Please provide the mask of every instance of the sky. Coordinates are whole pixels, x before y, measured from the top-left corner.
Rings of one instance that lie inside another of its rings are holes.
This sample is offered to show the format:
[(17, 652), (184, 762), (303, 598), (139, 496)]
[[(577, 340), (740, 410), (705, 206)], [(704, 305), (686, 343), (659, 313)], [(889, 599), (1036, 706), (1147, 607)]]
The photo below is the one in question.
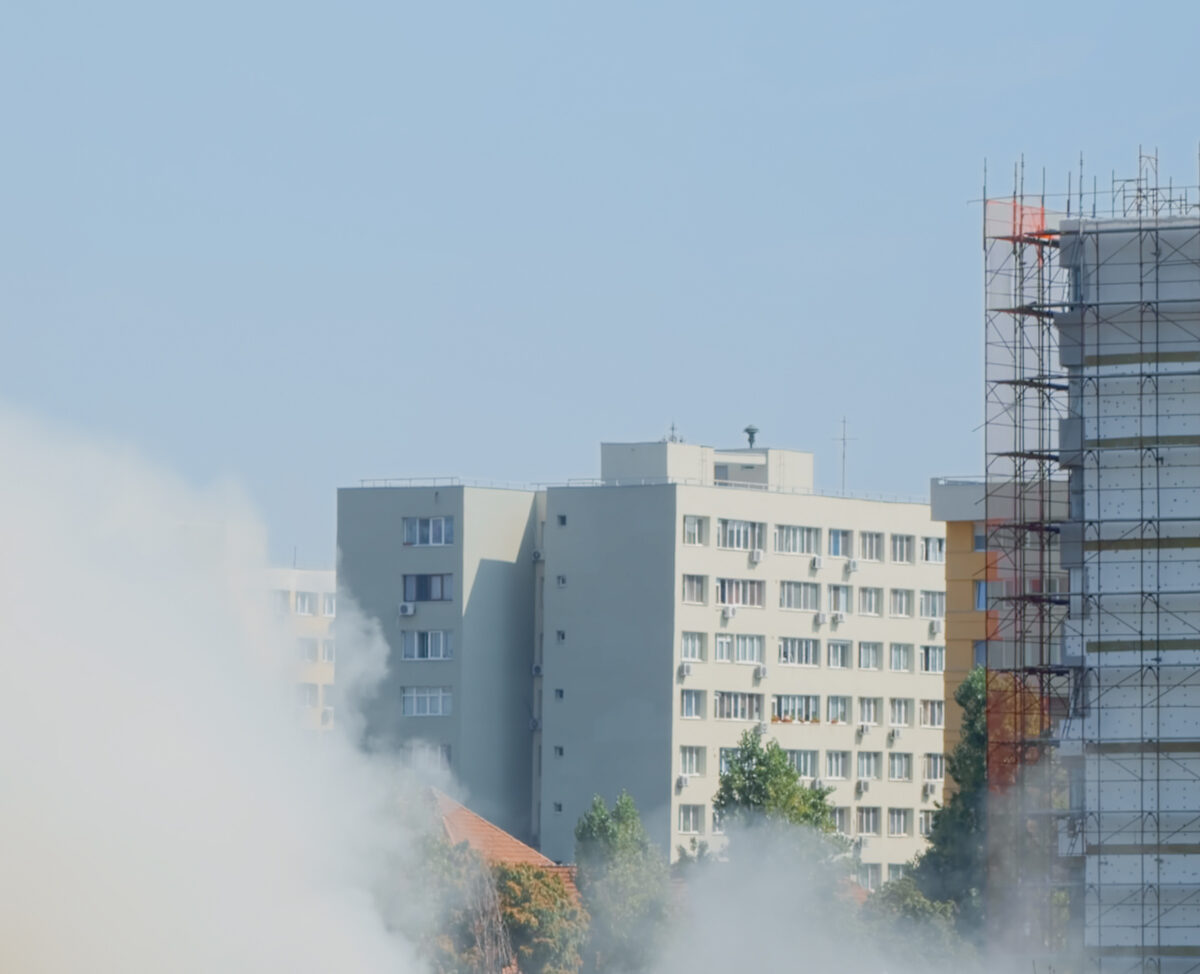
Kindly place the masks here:
[(1139, 146), (1158, 151), (1160, 177), (1196, 184), (1200, 125), (1193, 52), (1200, 4), (971, 3), (449, 2), (66, 3), (10, 0), (0, 8), (0, 403), (64, 427), (127, 445), (195, 485), (238, 483), (267, 522), (273, 559), (315, 568), (334, 564), (335, 490), (364, 478), (448, 475), (530, 483), (598, 475), (600, 441), (661, 439), (673, 422), (688, 441), (737, 446), (748, 422), (760, 427), (759, 444), (815, 451), (818, 487), (839, 487), (841, 418), (848, 425), (847, 487), (856, 490), (921, 496), (931, 476), (979, 472), (983, 465), (980, 205), (986, 160), (993, 195), (1012, 189), (1013, 166), (1024, 154), (1027, 180), (1061, 190), (1083, 154), (1086, 183), (1136, 174)]

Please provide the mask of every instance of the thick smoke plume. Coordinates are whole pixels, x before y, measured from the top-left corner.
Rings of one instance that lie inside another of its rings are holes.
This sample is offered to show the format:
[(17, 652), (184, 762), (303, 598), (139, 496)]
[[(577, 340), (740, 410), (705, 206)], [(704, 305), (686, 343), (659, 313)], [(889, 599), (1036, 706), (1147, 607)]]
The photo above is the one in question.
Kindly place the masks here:
[[(90, 443), (0, 409), (0, 622), (5, 678), (0, 718), (0, 970), (56, 974), (278, 971), (419, 971), (412, 945), (395, 931), (406, 900), (399, 876), (415, 832), (400, 816), (400, 770), (362, 755), (341, 735), (317, 738), (299, 729), (291, 683), (292, 647), (272, 616), (266, 589), (264, 532), (245, 500), (231, 485), (194, 490), (117, 445)], [(363, 684), (382, 671), (382, 647), (360, 623), (339, 648), (349, 682)]]

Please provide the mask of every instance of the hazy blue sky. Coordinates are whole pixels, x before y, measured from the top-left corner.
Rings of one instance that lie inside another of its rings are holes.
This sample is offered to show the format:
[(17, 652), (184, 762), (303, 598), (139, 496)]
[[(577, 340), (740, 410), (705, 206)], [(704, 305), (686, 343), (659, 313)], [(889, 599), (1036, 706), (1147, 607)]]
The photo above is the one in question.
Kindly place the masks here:
[(930, 475), (980, 470), (982, 326), (979, 197), (985, 157), (1002, 190), (1020, 153), (1061, 187), (1083, 151), (1088, 178), (1136, 170), (1138, 143), (1159, 148), (1162, 176), (1197, 182), (1199, 4), (1025, 3), (442, 2), (8, 2), (0, 6), (0, 401), (129, 442), (196, 482), (238, 477), (267, 517), (277, 557), (332, 564), (334, 489), (363, 477), (446, 474), (541, 482), (597, 474), (599, 440), (658, 439), (674, 419), (688, 440), (728, 446), (754, 421), (765, 444), (815, 450), (819, 485), (837, 487), (839, 418), (849, 419), (851, 488), (924, 494)]

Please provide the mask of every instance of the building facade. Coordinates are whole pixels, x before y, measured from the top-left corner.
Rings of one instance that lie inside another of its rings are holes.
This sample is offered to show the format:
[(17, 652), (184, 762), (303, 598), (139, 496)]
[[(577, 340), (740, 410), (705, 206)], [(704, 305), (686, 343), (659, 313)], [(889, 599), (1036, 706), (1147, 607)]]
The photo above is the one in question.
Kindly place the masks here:
[(294, 640), (297, 703), (302, 710), (305, 725), (313, 729), (329, 730), (335, 719), (334, 684), (336, 649), (334, 626), (336, 615), (336, 574), (331, 570), (271, 569), (269, 578), (276, 615), (282, 620), (289, 638)]

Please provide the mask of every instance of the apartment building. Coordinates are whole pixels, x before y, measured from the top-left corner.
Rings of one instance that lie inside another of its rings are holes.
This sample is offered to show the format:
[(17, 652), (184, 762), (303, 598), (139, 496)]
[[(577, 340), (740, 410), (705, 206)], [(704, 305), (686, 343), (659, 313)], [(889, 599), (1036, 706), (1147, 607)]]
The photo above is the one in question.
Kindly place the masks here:
[(295, 670), (297, 702), (303, 711), (305, 724), (314, 729), (332, 728), (335, 715), (333, 696), (336, 649), (333, 626), (336, 615), (336, 587), (335, 572), (328, 570), (271, 569), (269, 581), (276, 614), (284, 620), (289, 636), (295, 640)]

